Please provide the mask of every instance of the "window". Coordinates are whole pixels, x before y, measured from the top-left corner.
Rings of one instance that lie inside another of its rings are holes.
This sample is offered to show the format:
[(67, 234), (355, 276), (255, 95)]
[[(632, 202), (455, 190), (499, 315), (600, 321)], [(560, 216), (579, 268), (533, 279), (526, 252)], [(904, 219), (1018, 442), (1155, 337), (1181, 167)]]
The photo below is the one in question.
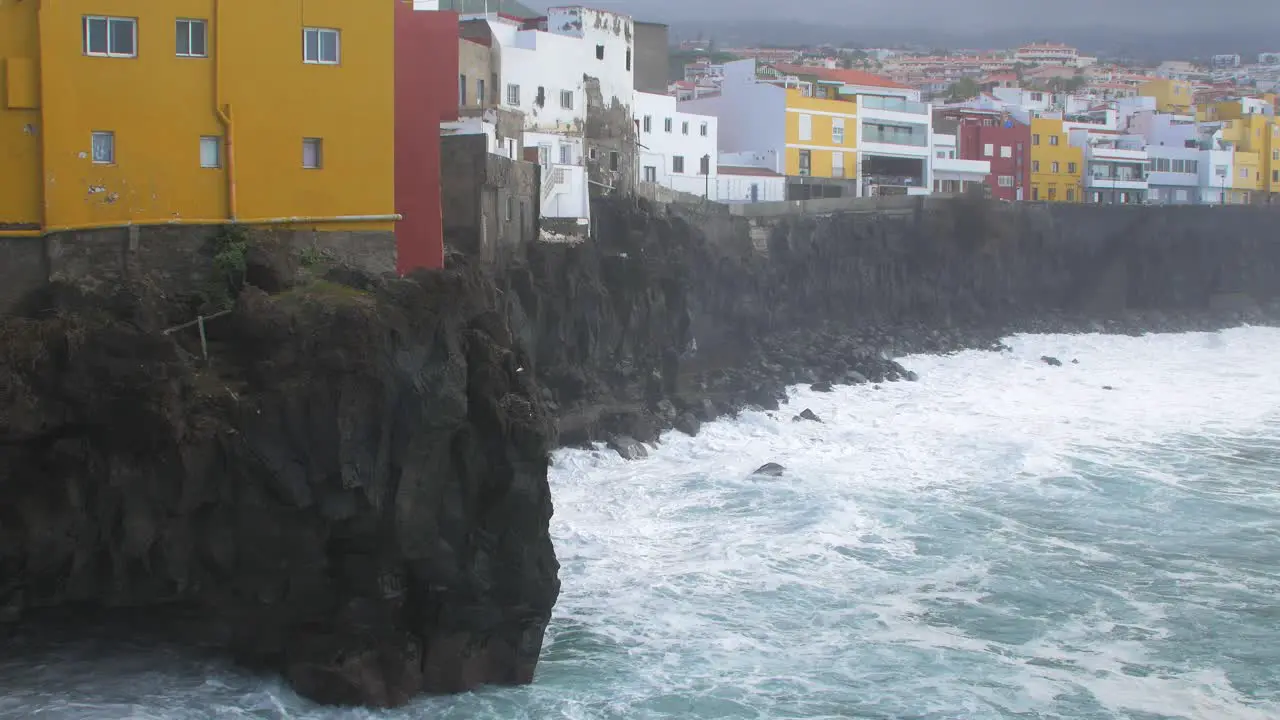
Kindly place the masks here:
[(1000, 153), (1001, 158), (1012, 158), (1013, 154), (1011, 146), (1001, 146)]
[(806, 114), (800, 114), (798, 119), (799, 121), (799, 141), (812, 141), (812, 115)]
[(619, 161), (620, 157), (619, 152), (615, 151), (610, 151), (610, 171), (617, 171), (619, 168)]
[(832, 152), (832, 171), (831, 176), (834, 178), (844, 178), (844, 153), (840, 151)]
[(708, 123), (702, 122), (700, 129), (700, 133), (702, 137), (708, 137)]
[(464, 73), (459, 76), (459, 105), (463, 106), (467, 105), (467, 77)]
[(1040, 134), (1032, 134), (1032, 146), (1040, 146)]
[(709, 175), (710, 167), (710, 155), (704, 155), (700, 160), (700, 174), (705, 175)]
[(1240, 168), (1240, 177), (1246, 180), (1249, 176), (1249, 168)]
[(994, 146), (991, 144), (984, 144), (983, 155), (986, 157), (992, 157), (994, 153)]
[(514, 198), (512, 195), (508, 195), (506, 199), (506, 219), (509, 223), (513, 219), (514, 213)]
[(84, 16), (83, 23), (84, 54), (92, 56), (115, 57), (137, 57), (137, 19), (99, 16)]
[(1039, 201), (1039, 188), (1033, 185), (1032, 190), (1032, 201)]
[(91, 138), (92, 160), (93, 164), (115, 164), (115, 156), (114, 133), (105, 131), (92, 132)]
[(1074, 162), (1070, 162), (1068, 165), (1068, 173), (1075, 174), (1078, 170), (1078, 165)]
[(572, 164), (571, 151), (571, 147), (566, 144), (561, 144), (559, 147), (559, 156), (560, 158), (559, 163), (565, 165)]
[(520, 86), (516, 84), (507, 84), (507, 104), (513, 106), (520, 106)]
[(544, 86), (538, 86), (535, 98), (535, 105), (540, 108), (545, 106), (546, 99), (545, 88)]
[(1002, 175), (998, 177), (999, 187), (1013, 187), (1013, 176), (1009, 175)]
[(1060, 164), (1057, 160), (1051, 163), (1051, 172), (1055, 174), (1060, 173)]
[(1052, 202), (1056, 200), (1056, 187), (1048, 187), (1048, 200)]
[(1043, 102), (1043, 93), (1039, 92), (1032, 92), (1031, 95), (1031, 100), (1034, 102)]
[(560, 103), (562, 108), (567, 109), (573, 109), (574, 103), (574, 95), (573, 91), (567, 90), (560, 91)]
[(221, 138), (216, 136), (205, 136), (200, 138), (200, 167), (215, 169), (221, 167)]
[(1075, 202), (1075, 190), (1072, 188), (1068, 188), (1066, 191), (1066, 198), (1067, 202)]
[(596, 44), (596, 56), (598, 60), (603, 60), (604, 58), (605, 49), (603, 44)]
[(304, 28), (304, 62), (310, 64), (326, 64), (335, 65), (339, 63), (340, 57), (340, 40), (339, 31), (334, 29)]
[(844, 133), (845, 127), (843, 118), (834, 118), (832, 122), (832, 140), (833, 144), (840, 145), (844, 145)]
[(476, 98), (477, 104), (483, 104), (486, 102), (485, 85), (485, 80), (481, 78), (476, 80)]
[(1275, 150), (1277, 151), (1273, 151), (1273, 161), (1280, 161), (1280, 150)]
[(644, 172), (644, 181), (651, 183), (656, 182), (657, 176), (656, 166), (645, 166), (643, 170)]
[(689, 122), (685, 121), (682, 124), (682, 134), (687, 136), (689, 133)]
[(652, 116), (646, 115), (643, 119), (643, 131), (646, 133), (651, 133), (652, 123)]
[(589, 149), (589, 160), (593, 161), (597, 160), (598, 154), (598, 148), (593, 147)]
[(303, 167), (306, 169), (321, 169), (323, 161), (323, 143), (321, 138), (304, 138), (303, 143)]
[(675, 174), (680, 174), (684, 172), (684, 156), (673, 156), (672, 161), (672, 172)]
[(1032, 164), (1032, 172), (1040, 172), (1040, 162), (1033, 159)]
[(626, 52), (626, 62), (625, 66), (627, 71), (630, 71), (632, 68), (632, 53), (629, 48)]
[(811, 174), (811, 151), (807, 150), (799, 150), (799, 174), (802, 176), (807, 176)]
[(1275, 170), (1277, 171), (1273, 171), (1272, 182), (1280, 183), (1280, 170)]
[(939, 159), (946, 159), (946, 152), (942, 151), (938, 151), (935, 156)]
[(1059, 146), (1059, 138), (1056, 134), (1049, 137), (1049, 144), (1052, 146)]
[(672, 118), (668, 117), (664, 119), (664, 129), (666, 133), (671, 133), (673, 129), (673, 122)]
[(176, 24), (176, 55), (180, 57), (191, 57), (200, 58), (207, 57), (207, 24), (206, 20), (184, 19), (177, 19)]

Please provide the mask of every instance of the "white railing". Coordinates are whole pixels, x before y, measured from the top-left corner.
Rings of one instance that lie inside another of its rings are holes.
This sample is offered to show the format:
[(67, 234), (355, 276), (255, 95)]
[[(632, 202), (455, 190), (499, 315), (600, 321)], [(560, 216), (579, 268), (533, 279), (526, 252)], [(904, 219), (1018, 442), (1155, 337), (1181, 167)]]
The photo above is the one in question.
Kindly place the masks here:
[(565, 170), (561, 167), (554, 167), (548, 172), (543, 174), (545, 178), (542, 190), (542, 199), (544, 202), (551, 198), (557, 191), (562, 190), (566, 180)]

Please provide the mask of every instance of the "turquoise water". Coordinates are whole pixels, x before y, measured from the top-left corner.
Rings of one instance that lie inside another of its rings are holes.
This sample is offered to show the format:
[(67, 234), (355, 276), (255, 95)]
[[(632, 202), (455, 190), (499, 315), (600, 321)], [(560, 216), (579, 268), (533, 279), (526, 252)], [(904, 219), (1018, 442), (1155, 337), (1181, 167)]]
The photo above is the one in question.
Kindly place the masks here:
[[(1221, 333), (1147, 337), (1019, 336), (1007, 340), (1014, 352), (906, 358), (921, 382), (840, 389), (826, 396), (794, 389), (791, 407), (712, 424), (696, 439), (672, 435), (645, 460), (629, 464), (606, 452), (566, 451), (556, 457), (554, 525), (564, 588), (535, 685), (426, 700), (389, 713), (315, 708), (280, 685), (175, 647), (133, 647), (103, 640), (26, 646), (20, 659), (0, 659), (0, 717), (91, 718), (977, 718), (1273, 719), (1280, 715), (1280, 379), (1273, 371), (1280, 331), (1250, 327)], [(753, 477), (750, 470), (772, 460), (789, 468), (781, 478)], [(803, 408), (813, 408), (825, 424), (790, 421)], [(1045, 353), (1065, 361), (1059, 369), (1038, 362)]]

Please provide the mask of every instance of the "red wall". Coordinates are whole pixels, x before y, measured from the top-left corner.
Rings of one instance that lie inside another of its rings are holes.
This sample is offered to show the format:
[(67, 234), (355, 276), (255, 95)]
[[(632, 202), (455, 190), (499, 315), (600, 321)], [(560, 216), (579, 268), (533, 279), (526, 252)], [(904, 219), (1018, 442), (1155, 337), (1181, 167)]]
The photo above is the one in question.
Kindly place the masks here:
[(440, 180), (440, 121), (457, 120), (458, 36), (458, 13), (442, 11), (414, 11), (411, 2), (396, 2), (395, 31), (395, 187), (397, 212), (403, 216), (396, 229), (398, 273), (405, 274), (419, 268), (443, 268), (444, 258)]
[[(990, 161), (992, 173), (986, 178), (992, 197), (1012, 201), (1018, 200), (1017, 191), (1021, 187), (1023, 200), (1030, 200), (1030, 126), (1011, 121), (1013, 127), (1005, 127), (1003, 120), (995, 120), (993, 125), (984, 125), (985, 118), (961, 118), (957, 134), (958, 154), (963, 159)], [(1003, 175), (1014, 177), (1014, 187), (1000, 187), (998, 178)], [(1012, 148), (1012, 158), (1001, 158), (1001, 149), (1004, 145)], [(993, 145), (993, 156), (985, 156), (984, 149), (987, 144)]]

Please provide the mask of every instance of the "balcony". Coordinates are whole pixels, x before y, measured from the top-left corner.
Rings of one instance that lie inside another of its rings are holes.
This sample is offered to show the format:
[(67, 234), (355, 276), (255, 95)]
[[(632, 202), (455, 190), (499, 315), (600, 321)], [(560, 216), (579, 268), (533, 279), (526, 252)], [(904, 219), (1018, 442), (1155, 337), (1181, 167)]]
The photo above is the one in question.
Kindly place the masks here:
[(990, 161), (949, 158), (934, 158), (933, 167), (936, 179), (965, 179), (984, 178), (991, 173)]
[[(865, 110), (895, 112), (916, 115), (929, 115), (929, 104), (917, 102), (898, 97), (862, 95), (859, 98), (859, 110)], [(848, 85), (845, 90), (853, 90)]]
[(924, 148), (929, 147), (929, 134), (926, 126), (913, 126), (909, 127), (864, 123), (860, 143), (877, 143)]

